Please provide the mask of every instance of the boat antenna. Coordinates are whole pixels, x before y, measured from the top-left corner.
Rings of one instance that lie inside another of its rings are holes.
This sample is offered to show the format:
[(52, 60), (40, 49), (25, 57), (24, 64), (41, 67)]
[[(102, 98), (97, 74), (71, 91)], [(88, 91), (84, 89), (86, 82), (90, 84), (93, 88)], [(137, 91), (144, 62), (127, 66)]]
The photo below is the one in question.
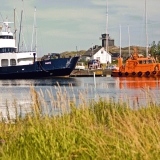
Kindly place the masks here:
[(146, 0), (145, 1), (145, 23), (146, 37), (146, 57), (148, 57), (148, 34), (147, 21), (147, 4)]
[(21, 27), (22, 22), (22, 18), (23, 10), (21, 12), (21, 16), (20, 27), (19, 36), (18, 49), (18, 53), (19, 51), (20, 40), (21, 30), (22, 25)]
[(120, 59), (121, 57), (121, 24), (120, 26)]
[(130, 51), (130, 29), (128, 24), (128, 34), (129, 46), (129, 58), (131, 56)]

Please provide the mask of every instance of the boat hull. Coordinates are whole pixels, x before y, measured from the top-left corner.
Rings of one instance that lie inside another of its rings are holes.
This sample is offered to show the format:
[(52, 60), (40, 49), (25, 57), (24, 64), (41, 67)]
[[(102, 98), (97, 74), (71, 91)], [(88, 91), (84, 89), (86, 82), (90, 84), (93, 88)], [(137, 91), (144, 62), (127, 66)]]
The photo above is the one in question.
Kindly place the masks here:
[(14, 66), (0, 67), (0, 79), (29, 79), (44, 78), (48, 78), (64, 76), (69, 76), (75, 67), (79, 57), (73, 57), (71, 58), (64, 58), (52, 59), (41, 61), (36, 61), (34, 64), (28, 65)]
[(138, 73), (134, 72), (130, 72), (132, 73), (126, 72), (111, 72), (111, 76), (114, 77), (155, 77), (160, 76), (160, 72), (158, 70), (157, 72), (153, 71), (154, 72), (136, 72)]

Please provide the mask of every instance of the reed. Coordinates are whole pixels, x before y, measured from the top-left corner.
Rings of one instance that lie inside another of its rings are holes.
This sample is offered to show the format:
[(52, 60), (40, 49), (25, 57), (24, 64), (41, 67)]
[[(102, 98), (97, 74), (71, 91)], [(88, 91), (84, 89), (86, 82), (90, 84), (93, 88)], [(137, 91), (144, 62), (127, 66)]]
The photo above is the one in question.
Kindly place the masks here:
[[(51, 102), (48, 106), (44, 99), (44, 94), (41, 90), (38, 94), (32, 87), (31, 90), (32, 105), (27, 107), (31, 107), (31, 112), (26, 113), (25, 116), (19, 116), (16, 109), (16, 119), (14, 120), (9, 119), (8, 123), (0, 122), (0, 159), (9, 160), (24, 160), (58, 159), (101, 159), (132, 159), (130, 160), (144, 159), (148, 160), (155, 159), (159, 159), (160, 155), (159, 148), (160, 150), (160, 108), (158, 104), (148, 103), (148, 106), (143, 107), (139, 106), (134, 108), (129, 106), (128, 103), (122, 102), (123, 101), (116, 102), (112, 99), (99, 98), (98, 100), (92, 100), (94, 99), (86, 100), (84, 97), (86, 93), (79, 92), (79, 103), (77, 104), (76, 98), (71, 99), (67, 93), (67, 91), (59, 86), (57, 86), (57, 93), (55, 98), (51, 91), (47, 90), (45, 94), (49, 97)], [(148, 101), (151, 102), (150, 96), (148, 96)], [(16, 101), (13, 105), (17, 106)]]

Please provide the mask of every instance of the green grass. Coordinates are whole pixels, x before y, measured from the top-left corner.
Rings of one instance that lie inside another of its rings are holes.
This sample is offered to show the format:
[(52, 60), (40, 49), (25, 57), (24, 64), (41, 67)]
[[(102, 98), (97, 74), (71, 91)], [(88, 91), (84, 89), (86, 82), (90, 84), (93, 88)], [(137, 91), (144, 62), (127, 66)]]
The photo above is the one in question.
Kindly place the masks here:
[(76, 104), (75, 99), (70, 100), (67, 96), (67, 92), (62, 92), (60, 88), (57, 92), (57, 101), (48, 90), (48, 96), (52, 99), (52, 108), (58, 107), (62, 110), (61, 114), (49, 116), (42, 111), (45, 103), (33, 88), (31, 88), (32, 98), (32, 112), (27, 114), (23, 118), (18, 116), (13, 124), (13, 120), (8, 123), (0, 122), (0, 159), (5, 160), (52, 160), (59, 159), (68, 160), (72, 159), (81, 160), (105, 160), (109, 159), (117, 160), (121, 159), (132, 160), (154, 160), (160, 159), (160, 107), (155, 104), (149, 105), (144, 107), (132, 108), (126, 103), (121, 102), (117, 103), (112, 99), (104, 99), (100, 98), (98, 101), (92, 100), (86, 102), (81, 93), (80, 98), (81, 100), (79, 106), (74, 105)]

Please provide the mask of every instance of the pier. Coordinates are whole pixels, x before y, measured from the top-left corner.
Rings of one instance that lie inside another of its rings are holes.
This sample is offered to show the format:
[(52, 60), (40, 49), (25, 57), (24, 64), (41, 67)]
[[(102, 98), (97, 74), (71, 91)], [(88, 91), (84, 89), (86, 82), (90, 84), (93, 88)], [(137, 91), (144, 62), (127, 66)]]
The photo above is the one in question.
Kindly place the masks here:
[(91, 69), (92, 70), (88, 69), (82, 70), (75, 69), (75, 71), (74, 69), (70, 75), (70, 77), (92, 77), (94, 74), (94, 72), (96, 77), (105, 76), (111, 76), (111, 70), (109, 69), (93, 69), (95, 70)]

